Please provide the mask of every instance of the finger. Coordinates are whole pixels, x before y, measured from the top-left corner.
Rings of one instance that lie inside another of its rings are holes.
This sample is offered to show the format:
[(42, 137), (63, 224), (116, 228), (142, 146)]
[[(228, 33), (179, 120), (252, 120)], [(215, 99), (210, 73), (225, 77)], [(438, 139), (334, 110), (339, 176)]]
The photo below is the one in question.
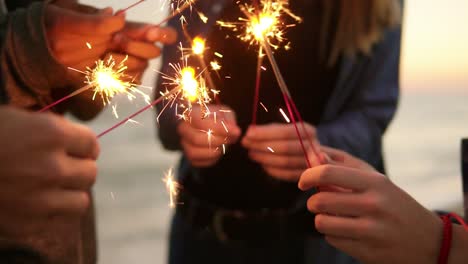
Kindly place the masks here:
[(146, 41), (153, 42), (158, 42), (164, 44), (174, 44), (177, 40), (177, 32), (172, 28), (168, 27), (164, 28), (153, 26), (151, 27), (150, 27), (146, 33)]
[[(258, 125), (249, 127), (249, 128), (246, 134), (246, 138), (253, 141), (263, 141), (282, 140), (297, 139), (297, 133), (294, 124), (270, 124), (268, 125), (264, 125), (260, 126)], [(305, 127), (308, 133), (301, 133), (302, 138), (307, 139), (307, 135), (311, 136), (314, 140), (316, 136), (315, 133), (315, 129), (311, 126), (305, 123)], [(302, 130), (302, 128), (299, 129)]]
[[(57, 39), (49, 42), (51, 49), (55, 52), (64, 52), (62, 51), (70, 52), (74, 52), (78, 49), (84, 49), (88, 50), (92, 49), (96, 46), (104, 45), (109, 46), (112, 40), (112, 35), (94, 36), (90, 36), (84, 37), (80, 35), (74, 35), (70, 34), (68, 35), (64, 35)], [(91, 48), (88, 47), (88, 43), (89, 44)]]
[(181, 143), (182, 146), (186, 155), (189, 159), (189, 160), (194, 161), (203, 162), (211, 160), (216, 160), (220, 158), (221, 157), (221, 153), (219, 149), (215, 148), (203, 148), (192, 145), (192, 144), (185, 140), (182, 140)]
[(70, 1), (72, 0), (67, 0), (63, 1), (54, 1), (53, 4), (60, 7), (73, 10), (82, 13), (95, 14), (100, 12), (104, 12), (109, 14), (113, 14), (113, 9), (109, 7), (101, 10), (95, 7), (78, 3), (78, 1), (76, 0)]
[(67, 153), (71, 156), (78, 158), (84, 158), (97, 159), (99, 152), (99, 147), (96, 135), (88, 128), (84, 126), (67, 122), (62, 126), (64, 126), (65, 136), (65, 149)]
[(353, 193), (333, 192), (326, 192), (322, 187), (319, 193), (315, 194), (309, 198), (307, 202), (307, 206), (308, 210), (317, 214), (322, 213), (334, 215), (346, 216), (351, 217), (356, 217), (365, 214), (366, 210), (366, 205), (361, 200), (359, 195)]
[(345, 156), (346, 156), (344, 152), (339, 150), (324, 146), (321, 146), (321, 149), (332, 161), (342, 163), (345, 161)]
[(324, 214), (319, 214), (315, 216), (315, 226), (318, 231), (326, 236), (331, 236), (350, 239), (358, 239), (362, 237), (361, 223), (362, 219), (358, 218), (343, 217)]
[(332, 165), (324, 165), (322, 166), (315, 167), (304, 172), (301, 177), (299, 183), (299, 188), (302, 190), (307, 190), (316, 187), (335, 185), (335, 186), (359, 192), (367, 189), (370, 184), (371, 178), (368, 172), (367, 172), (345, 167)]
[(66, 189), (74, 190), (78, 190), (89, 191), (94, 184), (96, 180), (97, 172), (97, 168), (96, 161), (87, 159), (69, 159), (66, 163), (66, 169), (67, 171), (65, 176), (61, 178), (61, 186)]
[(171, 28), (163, 28), (149, 24), (144, 23), (132, 22), (127, 22), (125, 27), (122, 31), (122, 34), (124, 34), (128, 37), (134, 40), (138, 40), (146, 42), (159, 42), (165, 44), (173, 44), (177, 39), (177, 34), (175, 30)]
[(63, 64), (68, 66), (80, 64), (81, 62), (90, 60), (95, 61), (102, 57), (106, 53), (108, 46), (107, 44), (102, 44), (100, 45), (96, 45), (91, 49), (83, 47), (72, 52), (69, 50), (56, 51), (55, 55), (59, 61)]
[(293, 169), (304, 170), (308, 167), (305, 159), (303, 155), (301, 156), (281, 155), (274, 153), (259, 152), (253, 151), (249, 151), (249, 157), (253, 160), (263, 165), (264, 166), (280, 168), (285, 169)]
[(265, 171), (271, 176), (275, 178), (283, 181), (296, 182), (298, 181), (300, 176), (303, 171), (304, 170), (292, 170), (284, 169), (273, 167), (264, 167)]
[(296, 139), (284, 140), (260, 141), (251, 141), (245, 138), (244, 138), (242, 142), (243, 146), (248, 149), (252, 151), (263, 152), (269, 152), (274, 151), (274, 153), (281, 155), (302, 155), (304, 158), (304, 152), (301, 145), (300, 141)]
[(209, 118), (203, 119), (198, 116), (193, 116), (192, 114), (192, 118), (190, 122), (191, 126), (195, 129), (202, 131), (211, 131), (213, 135), (222, 138), (226, 138), (228, 143), (231, 144), (236, 143), (239, 138), (241, 133), (241, 129), (237, 125), (233, 124), (225, 123), (219, 122), (221, 121), (216, 122)]
[[(362, 257), (369, 254), (369, 249), (362, 243), (358, 240), (357, 240), (335, 236), (325, 236), (325, 240), (331, 245), (340, 250), (356, 258), (358, 258), (362, 261), (363, 261)], [(374, 262), (369, 262), (365, 261), (364, 263), (376, 263)]]
[[(178, 131), (182, 138), (194, 145), (198, 147), (200, 147), (219, 146), (225, 143), (226, 142), (225, 138), (214, 136), (208, 137), (207, 133), (196, 129), (193, 129), (190, 125), (183, 123), (178, 126)], [(211, 140), (211, 145), (210, 143)]]
[(111, 56), (115, 60), (117, 64), (120, 64), (122, 61), (125, 66), (127, 66), (127, 72), (139, 72), (143, 73), (146, 69), (148, 67), (149, 63), (147, 60), (141, 59), (133, 56), (129, 56), (125, 54), (111, 52), (107, 54), (105, 60), (108, 60)]
[(155, 58), (159, 56), (161, 52), (160, 48), (151, 43), (140, 41), (133, 40), (127, 37), (121, 33), (119, 33), (114, 36), (113, 43), (114, 45), (113, 50), (123, 53), (143, 59), (151, 59)]
[(66, 214), (80, 215), (84, 213), (89, 209), (90, 203), (90, 195), (86, 192), (80, 191), (58, 190), (50, 190), (37, 198), (37, 203), (45, 207), (48, 212), (50, 212), (50, 215), (57, 214), (61, 215)]
[(125, 24), (125, 17), (122, 15), (115, 16), (107, 12), (109, 11), (103, 11), (97, 14), (89, 14), (77, 12), (72, 10), (58, 7), (53, 5), (49, 5), (46, 17), (46, 24), (48, 29), (56, 34), (71, 33), (85, 36), (100, 35), (108, 35), (116, 32), (122, 29)]

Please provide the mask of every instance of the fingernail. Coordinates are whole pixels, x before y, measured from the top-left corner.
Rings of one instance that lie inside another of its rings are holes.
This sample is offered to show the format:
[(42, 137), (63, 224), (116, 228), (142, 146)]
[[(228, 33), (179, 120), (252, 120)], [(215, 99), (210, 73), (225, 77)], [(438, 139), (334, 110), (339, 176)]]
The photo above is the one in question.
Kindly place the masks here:
[(254, 137), (255, 135), (255, 130), (252, 126), (251, 128), (249, 128), (246, 134), (246, 137)]
[(168, 37), (164, 34), (161, 35), (161, 31), (159, 27), (153, 27), (147, 31), (147, 35), (146, 36), (149, 41), (156, 41), (160, 39), (166, 38)]
[(101, 10), (101, 14), (106, 15), (113, 15), (114, 11), (112, 7), (107, 7)]

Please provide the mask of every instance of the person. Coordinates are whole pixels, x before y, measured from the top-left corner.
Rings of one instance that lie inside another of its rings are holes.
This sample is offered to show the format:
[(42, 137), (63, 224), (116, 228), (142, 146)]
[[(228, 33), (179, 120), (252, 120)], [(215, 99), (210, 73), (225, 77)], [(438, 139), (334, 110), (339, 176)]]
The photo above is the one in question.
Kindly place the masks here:
[[(310, 228), (311, 216), (305, 208), (306, 195), (297, 188), (299, 177), (307, 167), (293, 124), (283, 124), (278, 108), (286, 109), (272, 72), (266, 63), (262, 76), (260, 100), (269, 111), (259, 111), (257, 125), (251, 125), (252, 108), (250, 101), (254, 97), (255, 75), (257, 60), (255, 48), (248, 49), (247, 45), (216, 26), (216, 20), (236, 21), (243, 16), (235, 1), (218, 1), (200, 1), (194, 5), (196, 9), (207, 16), (208, 21), (189, 20), (189, 10), (185, 15), (189, 22), (185, 30), (190, 37), (200, 36), (206, 38), (209, 51), (204, 56), (207, 61), (211, 60), (209, 53), (215, 51), (224, 55), (219, 79), (214, 76), (215, 85), (221, 92), (218, 97), (222, 105), (208, 105), (212, 112), (223, 110), (221, 115), (201, 118), (201, 110), (195, 106), (189, 122), (181, 122), (171, 110), (162, 112), (159, 121), (159, 138), (166, 149), (184, 151), (177, 177), (183, 187), (173, 221), (170, 238), (169, 263), (350, 263), (352, 259), (329, 246)], [(383, 172), (382, 137), (396, 109), (399, 85), (399, 66), (401, 26), (400, 22), (401, 2), (391, 0), (333, 1), (291, 1), (290, 9), (303, 18), (303, 22), (288, 30), (285, 35), (290, 43), (290, 51), (276, 51), (275, 55), (294, 99), (305, 120), (308, 133), (323, 144), (347, 151), (365, 160)], [(163, 73), (171, 74), (170, 63), (180, 62), (179, 47), (166, 46), (163, 51)], [(177, 29), (180, 36), (184, 36), (178, 18), (168, 23)], [(159, 78), (157, 92), (165, 91), (164, 78)], [(218, 123), (223, 114), (228, 133)], [(210, 128), (213, 133), (209, 143), (206, 133)], [(179, 39), (185, 47), (190, 46), (187, 39)], [(225, 144), (227, 154), (223, 153), (221, 144)]]
[[(2, 11), (8, 11), (0, 16), (0, 41), (1, 45), (0, 62), (0, 100), (2, 104), (35, 111), (83, 86), (83, 76), (76, 74), (67, 68), (71, 67), (80, 70), (93, 66), (95, 61), (113, 56), (117, 62), (128, 56), (126, 63), (129, 73), (138, 78), (147, 67), (149, 59), (159, 56), (160, 49), (154, 42), (171, 43), (176, 39), (173, 30), (125, 20), (125, 14), (115, 14), (111, 8), (100, 9), (80, 4), (74, 0), (40, 1), (13, 1), (5, 0)], [(33, 250), (48, 262), (55, 263), (95, 263), (97, 258), (96, 253), (96, 238), (94, 224), (94, 210), (92, 201), (83, 216), (72, 218), (58, 214), (51, 217), (47, 228), (41, 228), (39, 232), (12, 237), (6, 233), (0, 235), (9, 249), (9, 242)], [(103, 107), (101, 100), (94, 99), (91, 91), (77, 96), (52, 109), (57, 113), (69, 112), (82, 120), (89, 120), (96, 116)], [(13, 224), (6, 217), (4, 230)], [(27, 207), (21, 210), (27, 212), (35, 208)], [(87, 43), (92, 47), (90, 50)]]
[[(99, 146), (95, 134), (87, 127), (71, 123), (56, 115), (32, 113), (6, 106), (0, 106), (0, 117), (2, 121), (0, 128), (0, 140), (2, 144), (2, 150), (0, 154), (0, 183), (2, 187), (0, 194), (0, 206), (2, 213), (0, 220), (0, 263), (17, 263), (18, 259), (27, 259), (28, 253), (33, 255), (35, 251), (29, 250), (23, 245), (16, 243), (17, 239), (21, 240), (24, 236), (41, 235), (42, 230), (50, 230), (50, 221), (59, 215), (69, 222), (75, 222), (88, 211), (91, 202), (89, 192), (96, 179), (97, 171), (96, 159), (99, 153)], [(30, 261), (20, 263), (37, 263), (41, 258), (40, 253)], [(15, 255), (15, 251), (21, 249), (23, 253)]]
[[(299, 188), (306, 190), (313, 188), (319, 188), (320, 192), (310, 197), (307, 203), (308, 209), (316, 214), (315, 225), (318, 231), (324, 234), (327, 241), (332, 245), (355, 257), (364, 263), (435, 263), (438, 258), (442, 242), (443, 224), (439, 216), (423, 207), (409, 195), (365, 162), (342, 151), (328, 148), (324, 148), (324, 152), (330, 157), (328, 164), (315, 167), (304, 172), (299, 182)], [(468, 232), (460, 225), (453, 225), (452, 243), (447, 263), (465, 263), (468, 258), (467, 250), (468, 246)]]

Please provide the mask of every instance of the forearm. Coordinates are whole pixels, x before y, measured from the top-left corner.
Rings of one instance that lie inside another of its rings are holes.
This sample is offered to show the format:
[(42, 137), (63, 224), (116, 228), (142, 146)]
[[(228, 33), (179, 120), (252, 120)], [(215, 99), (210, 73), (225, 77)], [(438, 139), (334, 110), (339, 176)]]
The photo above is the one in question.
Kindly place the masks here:
[(10, 13), (2, 19), (1, 26), (2, 31), (1, 38), (2, 45), (0, 54), (2, 79), (1, 88), (4, 92), (5, 100), (10, 104), (25, 108), (30, 108), (45, 104), (51, 101), (51, 91), (53, 87), (58, 87), (66, 85), (64, 76), (66, 75), (66, 68), (56, 61), (49, 48), (44, 27), (44, 16), (45, 8), (47, 3), (33, 3), (26, 9), (21, 9)]
[(467, 263), (468, 259), (468, 233), (462, 226), (458, 225), (453, 225), (453, 229), (452, 246), (449, 257), (449, 264), (462, 264)]

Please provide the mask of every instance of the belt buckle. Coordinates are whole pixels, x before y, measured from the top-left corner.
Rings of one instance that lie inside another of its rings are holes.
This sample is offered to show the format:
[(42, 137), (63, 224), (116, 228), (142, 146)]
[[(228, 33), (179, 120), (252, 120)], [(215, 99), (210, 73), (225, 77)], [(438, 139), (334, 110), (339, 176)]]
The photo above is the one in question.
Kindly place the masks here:
[(228, 235), (225, 230), (224, 221), (226, 217), (231, 217), (235, 219), (241, 219), (246, 216), (243, 212), (239, 211), (238, 211), (217, 210), (214, 214), (213, 221), (213, 226), (214, 232), (216, 236), (221, 242), (225, 242), (230, 240)]

